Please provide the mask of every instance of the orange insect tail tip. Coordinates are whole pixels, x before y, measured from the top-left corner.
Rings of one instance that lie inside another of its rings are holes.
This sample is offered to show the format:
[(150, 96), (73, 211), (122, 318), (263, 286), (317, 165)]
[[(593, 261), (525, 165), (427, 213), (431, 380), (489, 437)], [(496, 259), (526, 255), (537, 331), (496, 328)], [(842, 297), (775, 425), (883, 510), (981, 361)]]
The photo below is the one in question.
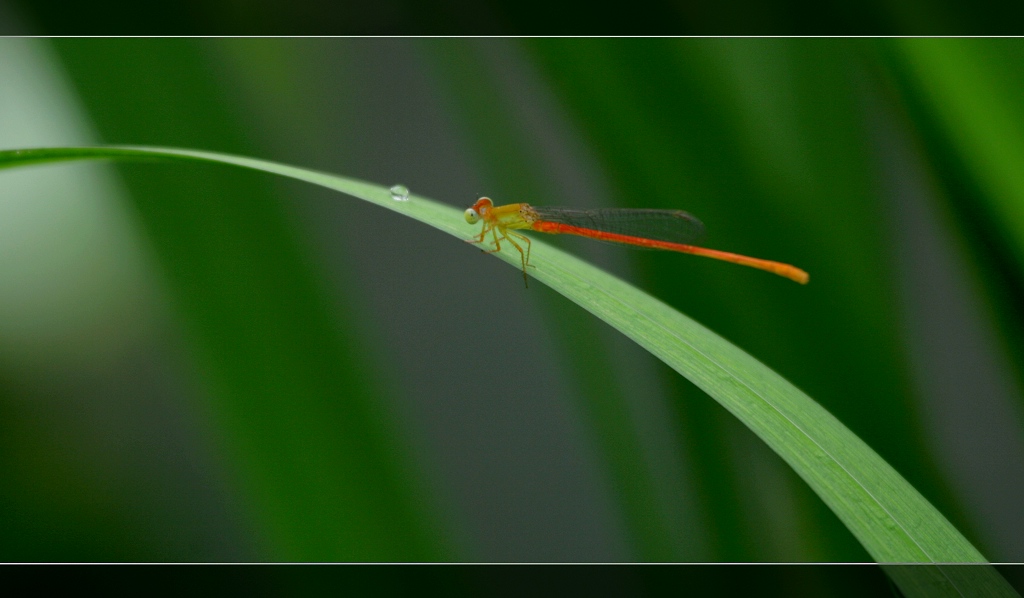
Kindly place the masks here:
[(797, 283), (805, 285), (809, 282), (809, 274), (802, 270), (793, 268), (795, 271), (788, 274), (786, 276)]
[(809, 283), (809, 274), (803, 270), (787, 264), (782, 264), (770, 263), (767, 267), (762, 268), (768, 271), (796, 282), (803, 285)]
[(805, 271), (792, 265), (711, 249), (692, 246), (678, 245), (664, 248), (687, 253), (698, 255), (759, 269), (787, 278), (801, 284), (808, 284), (810, 275)]

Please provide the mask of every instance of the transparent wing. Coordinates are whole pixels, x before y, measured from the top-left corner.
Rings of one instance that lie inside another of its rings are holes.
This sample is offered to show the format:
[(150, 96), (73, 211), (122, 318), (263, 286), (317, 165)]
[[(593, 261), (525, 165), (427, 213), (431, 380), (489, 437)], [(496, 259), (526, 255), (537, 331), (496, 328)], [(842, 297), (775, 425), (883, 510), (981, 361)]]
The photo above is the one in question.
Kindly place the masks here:
[(615, 208), (597, 209), (576, 209), (557, 207), (533, 207), (540, 219), (561, 224), (605, 232), (683, 244), (697, 244), (705, 237), (705, 229), (701, 221), (687, 212), (676, 210)]

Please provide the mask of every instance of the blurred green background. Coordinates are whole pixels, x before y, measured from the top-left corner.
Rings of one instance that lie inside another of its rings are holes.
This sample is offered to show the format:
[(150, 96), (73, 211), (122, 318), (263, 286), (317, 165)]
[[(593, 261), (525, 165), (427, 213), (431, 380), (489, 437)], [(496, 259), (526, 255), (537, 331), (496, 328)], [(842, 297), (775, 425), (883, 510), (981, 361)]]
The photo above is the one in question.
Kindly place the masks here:
[[(867, 561), (867, 552), (790, 469), (718, 404), (613, 330), (538, 283), (525, 290), (517, 271), (437, 232), (328, 191), (225, 167), (153, 163), (46, 166), (0, 172), (0, 561)], [(654, 294), (732, 341), (806, 391), (881, 454), (993, 562), (1024, 561), (1024, 393), (1024, 168), (1024, 44), (1021, 40), (721, 39), (43, 39), (0, 38), (0, 148), (119, 143), (176, 146), (255, 156), (391, 185), (462, 207), (483, 193), (504, 204), (685, 208), (705, 221), (710, 247), (793, 263), (812, 273), (808, 287), (730, 264), (570, 239), (556, 241)], [(7, 32), (46, 33), (47, 21), (25, 5), (0, 10)], [(808, 577), (790, 591), (854, 592), (864, 588)]]

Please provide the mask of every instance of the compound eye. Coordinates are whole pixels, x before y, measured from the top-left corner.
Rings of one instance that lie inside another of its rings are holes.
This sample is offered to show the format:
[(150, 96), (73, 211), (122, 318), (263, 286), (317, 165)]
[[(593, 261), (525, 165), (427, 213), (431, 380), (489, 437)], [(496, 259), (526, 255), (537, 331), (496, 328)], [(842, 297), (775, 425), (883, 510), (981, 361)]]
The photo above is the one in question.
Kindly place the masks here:
[(464, 217), (468, 224), (475, 224), (480, 220), (480, 216), (476, 210), (472, 208), (468, 208), (464, 213)]

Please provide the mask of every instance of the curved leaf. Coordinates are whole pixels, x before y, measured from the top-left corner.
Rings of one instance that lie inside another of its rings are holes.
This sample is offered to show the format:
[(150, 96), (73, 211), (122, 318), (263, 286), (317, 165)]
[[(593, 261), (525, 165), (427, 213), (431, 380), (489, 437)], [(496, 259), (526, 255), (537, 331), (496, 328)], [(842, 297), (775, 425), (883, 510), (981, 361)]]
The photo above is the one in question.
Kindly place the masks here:
[[(877, 561), (887, 563), (981, 563), (986, 559), (915, 489), (844, 425), (796, 387), (740, 349), (664, 303), (602, 271), (539, 240), (533, 243), (531, 275), (611, 324), (712, 396), (756, 433), (794, 469), (831, 508)], [(0, 152), (0, 168), (79, 159), (177, 159), (229, 164), (282, 175), (331, 188), (414, 218), (461, 239), (469, 239), (476, 228), (466, 224), (457, 209), (417, 196), (406, 202), (394, 201), (386, 188), (333, 175), (260, 160), (215, 153), (164, 148), (110, 147), (16, 150)], [(983, 589), (1014, 596), (1006, 582), (990, 567), (913, 567), (888, 570), (904, 590), (941, 587), (954, 594)], [(496, 255), (518, 269), (521, 258), (509, 247)]]

